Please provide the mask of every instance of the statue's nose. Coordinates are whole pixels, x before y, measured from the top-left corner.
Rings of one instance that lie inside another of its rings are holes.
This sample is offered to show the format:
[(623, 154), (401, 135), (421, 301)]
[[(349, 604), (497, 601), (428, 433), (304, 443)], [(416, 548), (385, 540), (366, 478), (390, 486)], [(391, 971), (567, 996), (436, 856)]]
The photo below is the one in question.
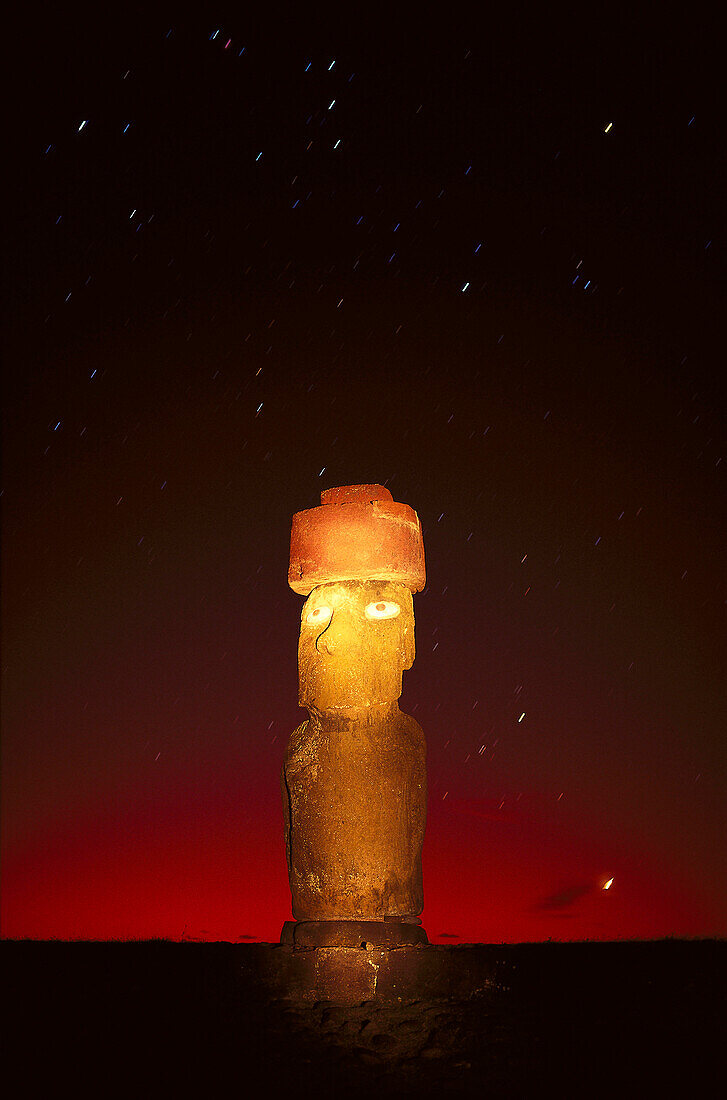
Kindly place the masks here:
[(344, 616), (339, 612), (335, 612), (329, 625), (318, 638), (318, 649), (324, 651), (330, 655), (339, 654), (350, 644), (350, 630)]
[(340, 652), (342, 645), (341, 630), (337, 629), (331, 624), (323, 633), (319, 639), (318, 648), (331, 655)]

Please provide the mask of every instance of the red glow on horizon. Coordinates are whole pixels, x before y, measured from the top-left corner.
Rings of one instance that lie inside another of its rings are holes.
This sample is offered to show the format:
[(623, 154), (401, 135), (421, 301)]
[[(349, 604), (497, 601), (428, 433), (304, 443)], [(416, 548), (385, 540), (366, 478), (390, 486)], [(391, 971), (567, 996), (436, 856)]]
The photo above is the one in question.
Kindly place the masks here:
[[(150, 820), (141, 806), (136, 813), (85, 821), (32, 844), (4, 861), (2, 908), (3, 938), (108, 940), (153, 938), (231, 942), (278, 941), (283, 921), (291, 917), (279, 808), (274, 802), (254, 820), (224, 797), (211, 806), (181, 795), (163, 819)], [(424, 856), (425, 908), (422, 922), (432, 942), (531, 942), (552, 940), (688, 937), (720, 934), (720, 916), (688, 898), (674, 882), (661, 881), (655, 871), (636, 858), (622, 859), (618, 871), (619, 889), (608, 890), (603, 869), (602, 845), (546, 818), (498, 819), (478, 805), (463, 800), (431, 805)]]

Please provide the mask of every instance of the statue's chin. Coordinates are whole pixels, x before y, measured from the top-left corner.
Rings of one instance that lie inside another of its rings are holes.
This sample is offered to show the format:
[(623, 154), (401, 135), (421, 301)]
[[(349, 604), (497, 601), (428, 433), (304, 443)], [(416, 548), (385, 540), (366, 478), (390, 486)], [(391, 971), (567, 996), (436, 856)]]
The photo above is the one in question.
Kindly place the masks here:
[(388, 698), (363, 699), (320, 698), (299, 698), (299, 705), (313, 711), (320, 713), (337, 712), (385, 706), (398, 702), (399, 695)]
[(299, 686), (299, 705), (311, 708), (321, 712), (325, 711), (373, 707), (395, 702), (400, 698), (402, 687), (401, 676), (379, 677), (348, 676), (332, 677), (306, 675), (302, 677)]

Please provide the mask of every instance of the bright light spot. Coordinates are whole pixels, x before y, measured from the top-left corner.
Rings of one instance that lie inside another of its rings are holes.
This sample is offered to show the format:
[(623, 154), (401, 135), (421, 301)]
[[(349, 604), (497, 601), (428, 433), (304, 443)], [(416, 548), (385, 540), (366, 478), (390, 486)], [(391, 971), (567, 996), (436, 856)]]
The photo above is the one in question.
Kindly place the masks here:
[(365, 613), (367, 618), (375, 620), (381, 620), (396, 617), (400, 612), (401, 608), (396, 602), (390, 601), (380, 601), (368, 604), (365, 609)]
[(337, 101), (334, 98), (329, 105), (328, 110), (331, 110)]
[(333, 147), (335, 149), (334, 150), (340, 145), (341, 141), (340, 137), (335, 143)]
[(259, 152), (256, 158), (256, 162), (258, 162), (262, 156), (264, 154), (261, 152), (263, 151)]
[(468, 281), (463, 284), (463, 285), (461, 289), (462, 292), (465, 292), (468, 288), (470, 286), (470, 282)]
[(129, 216), (129, 219), (132, 219), (136, 213), (136, 208), (134, 208), (131, 212)]
[(88, 122), (88, 120), (82, 120), (79, 126), (78, 125), (78, 129), (77, 133), (84, 129)]
[(336, 59), (332, 60), (328, 67), (328, 71), (330, 72), (333, 68), (335, 65), (335, 60)]
[(615, 878), (611, 877), (603, 884), (602, 889), (607, 891), (608, 890), (609, 890)]
[(607, 133), (610, 131), (613, 125), (613, 122), (609, 122), (605, 128), (604, 132)]
[(518, 723), (521, 723), (525, 717), (527, 713), (523, 712), (522, 713), (518, 719)]

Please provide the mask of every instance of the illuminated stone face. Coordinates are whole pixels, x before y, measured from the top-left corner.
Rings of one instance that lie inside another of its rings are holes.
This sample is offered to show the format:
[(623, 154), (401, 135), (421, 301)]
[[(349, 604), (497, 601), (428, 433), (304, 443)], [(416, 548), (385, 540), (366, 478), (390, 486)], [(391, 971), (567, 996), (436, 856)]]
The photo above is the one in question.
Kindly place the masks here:
[(320, 585), (313, 590), (303, 606), (298, 650), (299, 704), (322, 713), (346, 708), (372, 706), (398, 700), (402, 690), (402, 672), (412, 666), (415, 654), (413, 601), (411, 592), (402, 584), (388, 581), (368, 580), (364, 581), (338, 581)]
[[(311, 716), (291, 734), (281, 776), (287, 859), (294, 915), (298, 922), (416, 921), (423, 908), (421, 855), (426, 816), (426, 745), (419, 723), (399, 710), (403, 671), (411, 667), (415, 657), (413, 594), (425, 585), (424, 555), (420, 521), (412, 508), (394, 501), (386, 487), (371, 484), (336, 487), (321, 493), (321, 506), (294, 514), (288, 584), (307, 599), (302, 610), (298, 652), (299, 701)], [(355, 927), (351, 933), (336, 929), (336, 936), (359, 935)]]

